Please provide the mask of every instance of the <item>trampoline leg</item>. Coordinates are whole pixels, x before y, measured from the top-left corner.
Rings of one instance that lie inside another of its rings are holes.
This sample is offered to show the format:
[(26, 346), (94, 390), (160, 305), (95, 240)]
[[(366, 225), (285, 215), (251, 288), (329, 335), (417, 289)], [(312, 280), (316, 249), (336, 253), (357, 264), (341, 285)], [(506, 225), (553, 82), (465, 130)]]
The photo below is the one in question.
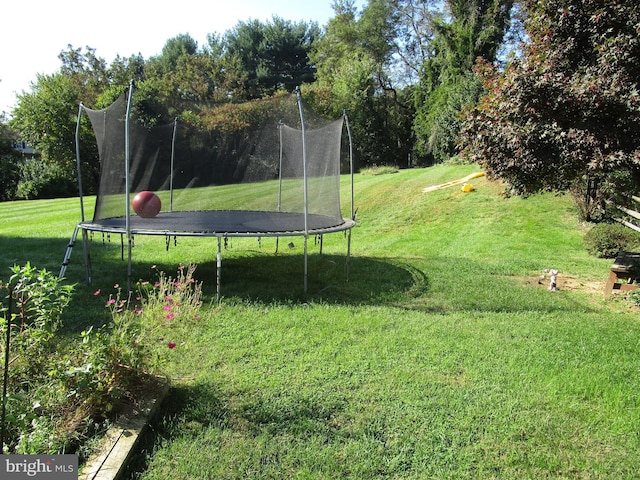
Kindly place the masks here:
[(82, 232), (83, 250), (85, 267), (86, 281), (90, 285), (92, 281), (92, 270), (91, 259), (89, 249), (88, 234), (87, 230), (83, 229)]
[(351, 230), (349, 230), (347, 237), (347, 246), (346, 267), (346, 281), (348, 284), (350, 277), (350, 263), (351, 241)]
[(218, 304), (220, 302), (221, 294), (221, 237), (218, 236), (217, 239), (218, 242), (217, 247), (216, 270), (216, 300)]
[(304, 237), (304, 293), (306, 296), (308, 290), (307, 286), (308, 282), (308, 256), (307, 249), (308, 237), (306, 234)]
[(132, 257), (133, 239), (133, 235), (129, 234), (127, 236), (127, 292), (132, 292)]

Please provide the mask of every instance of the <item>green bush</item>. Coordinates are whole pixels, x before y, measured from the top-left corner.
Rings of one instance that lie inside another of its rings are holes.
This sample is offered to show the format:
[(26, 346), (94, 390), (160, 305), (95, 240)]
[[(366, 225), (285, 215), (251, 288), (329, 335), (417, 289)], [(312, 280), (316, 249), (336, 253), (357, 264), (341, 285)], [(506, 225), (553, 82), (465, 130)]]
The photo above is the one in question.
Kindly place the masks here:
[(640, 289), (630, 291), (627, 295), (627, 300), (637, 307), (640, 307)]
[[(90, 327), (75, 338), (70, 335), (57, 335), (64, 309), (70, 301), (74, 286), (63, 285), (61, 279), (46, 270), (38, 270), (29, 264), (24, 267), (14, 266), (8, 283), (0, 282), (0, 290), (7, 302), (0, 303), (0, 344), (5, 347), (8, 333), (11, 337), (7, 377), (6, 417), (2, 419), (4, 436), (0, 443), (3, 452), (18, 454), (49, 454), (74, 452), (86, 456), (86, 439), (105, 426), (123, 405), (135, 398), (135, 393), (153, 385), (165, 355), (177, 347), (178, 339), (172, 338), (177, 324), (198, 319), (201, 305), (201, 284), (193, 279), (194, 266), (181, 267), (174, 278), (159, 271), (156, 283), (139, 282), (137, 295), (123, 291), (117, 284), (106, 300), (106, 307), (111, 311), (112, 321), (99, 328)], [(102, 298), (101, 290), (96, 290), (93, 297)]]
[(76, 173), (57, 163), (49, 163), (38, 160), (31, 160), (26, 162), (22, 170), (21, 178), (16, 191), (16, 198), (29, 200), (32, 199), (39, 199), (62, 198), (77, 195), (78, 190), (77, 187)]
[(456, 155), (457, 150), (456, 145), (462, 124), (461, 113), (465, 106), (476, 103), (483, 90), (481, 83), (474, 74), (456, 76), (450, 80), (437, 86), (427, 95), (423, 104), (419, 106), (414, 121), (414, 129), (416, 136), (415, 154), (419, 157), (425, 157), (431, 159), (430, 163), (441, 163)]
[(616, 223), (612, 224), (605, 223), (601, 223), (595, 225), (585, 236), (584, 240), (587, 251), (591, 254), (601, 258), (614, 258), (621, 251), (632, 251), (640, 248), (640, 237), (637, 232), (621, 224)]
[(22, 168), (22, 160), (16, 155), (8, 153), (10, 154), (0, 154), (0, 201), (9, 201), (14, 199)]
[(56, 358), (56, 332), (60, 325), (63, 311), (70, 302), (73, 286), (63, 285), (58, 277), (45, 270), (38, 270), (28, 263), (23, 267), (15, 266), (11, 268), (12, 274), (7, 284), (0, 281), (0, 290), (3, 294), (0, 312), (4, 315), (0, 319), (0, 341), (3, 347), (4, 360), (9, 359), (3, 366), (8, 375), (3, 375), (3, 392), (6, 388), (6, 416), (2, 418), (2, 430), (5, 436), (1, 445), (3, 452), (30, 454), (60, 450), (65, 444), (58, 436), (53, 434), (54, 429), (51, 412), (56, 411), (63, 395), (57, 385), (52, 385), (50, 373), (52, 366), (49, 359)]

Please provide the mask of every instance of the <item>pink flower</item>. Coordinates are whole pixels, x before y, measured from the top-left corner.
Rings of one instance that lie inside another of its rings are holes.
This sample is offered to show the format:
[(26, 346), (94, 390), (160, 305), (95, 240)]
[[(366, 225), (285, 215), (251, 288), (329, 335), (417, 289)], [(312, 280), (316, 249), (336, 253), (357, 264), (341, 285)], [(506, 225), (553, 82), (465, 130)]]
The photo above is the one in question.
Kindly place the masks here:
[(172, 320), (175, 316), (173, 313), (169, 313), (171, 314), (166, 315), (166, 317), (168, 320)]
[(169, 341), (167, 345), (169, 349), (174, 349), (176, 347), (176, 343), (172, 341), (170, 343)]
[(100, 288), (99, 290), (98, 288), (93, 294), (94, 296), (98, 296), (101, 292)]
[(164, 306), (164, 311), (168, 311), (172, 309), (172, 305), (167, 304), (167, 305)]
[(114, 284), (114, 289), (118, 289), (119, 288), (119, 284), (115, 283), (117, 284)]
[(201, 319), (200, 318), (200, 315), (195, 315), (194, 319), (197, 320)]
[(160, 282), (156, 282), (154, 285), (154, 288), (157, 288), (161, 286), (161, 283)]
[(168, 296), (166, 296), (165, 300), (168, 302), (173, 302), (173, 301), (172, 297)]
[(110, 298), (107, 302), (106, 304), (107, 306), (112, 305), (116, 303), (116, 300), (112, 298)]

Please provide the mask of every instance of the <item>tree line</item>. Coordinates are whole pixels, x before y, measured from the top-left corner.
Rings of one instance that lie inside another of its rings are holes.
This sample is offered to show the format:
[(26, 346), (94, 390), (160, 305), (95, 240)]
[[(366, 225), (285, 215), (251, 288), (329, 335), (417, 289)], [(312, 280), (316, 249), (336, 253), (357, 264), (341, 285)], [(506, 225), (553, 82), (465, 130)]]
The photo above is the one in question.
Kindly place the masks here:
[[(138, 109), (153, 111), (157, 122), (178, 117), (193, 122), (219, 123), (246, 103), (300, 87), (312, 107), (329, 116), (338, 116), (347, 110), (357, 150), (357, 165), (426, 166), (456, 158), (482, 164), (490, 175), (504, 179), (513, 193), (531, 193), (542, 190), (565, 190), (583, 184), (606, 186), (621, 176), (632, 185), (638, 179), (638, 99), (640, 16), (635, 0), (372, 0), (359, 12), (351, 0), (334, 0), (334, 15), (323, 28), (314, 22), (293, 22), (274, 16), (270, 21), (246, 20), (224, 33), (209, 33), (205, 45), (199, 45), (186, 33), (167, 40), (160, 54), (147, 60), (139, 55), (117, 57), (109, 64), (91, 48), (69, 48), (60, 53), (61, 69), (52, 75), (38, 75), (29, 92), (20, 95), (10, 123), (3, 122), (2, 136), (11, 131), (36, 148), (43, 157), (21, 169), (9, 168), (6, 151), (2, 155), (0, 200), (64, 194), (48, 191), (42, 183), (53, 175), (57, 189), (75, 190), (75, 119), (79, 101), (92, 108), (103, 108), (120, 95), (133, 78), (136, 84)], [(82, 166), (88, 178), (97, 178), (98, 165), (95, 159)], [(90, 146), (92, 136), (86, 124), (80, 138)]]

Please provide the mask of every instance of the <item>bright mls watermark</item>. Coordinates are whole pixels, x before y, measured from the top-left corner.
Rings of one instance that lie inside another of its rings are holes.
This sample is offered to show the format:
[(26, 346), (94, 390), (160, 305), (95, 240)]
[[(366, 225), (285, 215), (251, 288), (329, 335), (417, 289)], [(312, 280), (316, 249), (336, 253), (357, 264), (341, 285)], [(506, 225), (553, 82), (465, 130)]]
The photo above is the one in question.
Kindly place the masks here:
[(4, 480), (31, 479), (64, 480), (78, 480), (78, 455), (0, 455), (0, 478)]

